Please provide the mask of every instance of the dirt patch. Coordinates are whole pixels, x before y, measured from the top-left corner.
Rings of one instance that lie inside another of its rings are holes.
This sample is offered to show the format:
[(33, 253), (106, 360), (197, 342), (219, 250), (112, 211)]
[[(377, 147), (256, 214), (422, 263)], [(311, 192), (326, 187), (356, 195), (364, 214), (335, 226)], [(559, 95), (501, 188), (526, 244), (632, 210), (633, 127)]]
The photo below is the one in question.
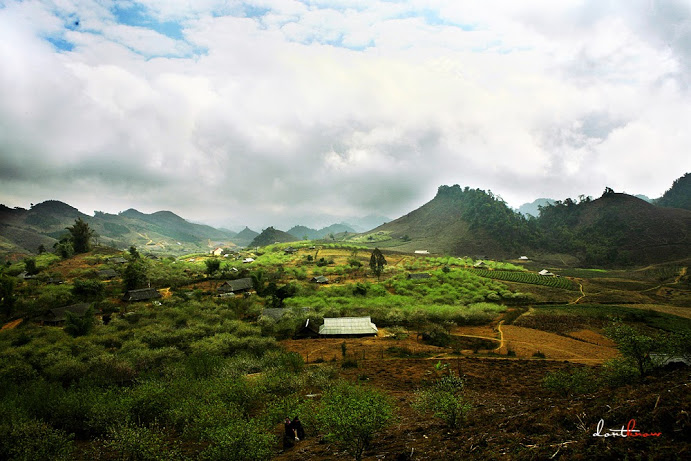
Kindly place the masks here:
[(531, 358), (535, 352), (542, 352), (548, 359), (565, 360), (586, 363), (601, 363), (617, 356), (617, 351), (614, 347), (594, 344), (538, 330), (510, 325), (503, 325), (505, 345), (499, 353), (505, 353), (509, 350), (514, 351), (517, 357)]
[(613, 348), (617, 346), (612, 340), (601, 334), (590, 330), (585, 329), (567, 333), (566, 335), (575, 339), (583, 341), (591, 344), (604, 346)]
[(18, 325), (22, 323), (23, 319), (20, 318), (20, 319), (15, 320), (7, 323), (2, 326), (1, 330), (8, 330), (16, 328)]
[[(396, 408), (396, 419), (393, 425), (376, 437), (363, 459), (369, 461), (395, 459), (431, 460), (454, 459), (488, 460), (500, 459), (521, 460), (548, 459), (620, 459), (641, 457), (645, 459), (684, 459), (689, 453), (689, 443), (686, 438), (691, 430), (691, 424), (682, 409), (689, 408), (691, 397), (686, 385), (690, 377), (688, 370), (677, 370), (668, 374), (653, 376), (641, 383), (614, 389), (603, 389), (592, 395), (563, 397), (547, 392), (541, 383), (548, 372), (583, 366), (551, 361), (460, 358), (447, 361), (449, 368), (464, 376), (466, 395), (473, 406), (468, 419), (460, 428), (451, 430), (443, 426), (439, 420), (417, 414), (411, 407), (415, 391), (435, 376), (433, 361), (421, 359), (374, 359), (361, 362), (357, 368), (341, 370), (340, 376), (349, 381), (384, 390), (392, 399)], [(352, 460), (339, 446), (319, 438), (314, 428), (306, 427), (307, 437), (291, 449), (277, 454), (274, 459), (285, 461), (312, 460)], [(613, 427), (626, 423), (632, 418), (636, 419), (638, 428), (648, 432), (661, 431), (664, 437), (633, 440), (592, 437), (600, 417)]]
[[(345, 341), (346, 349), (346, 357), (351, 359), (362, 360), (389, 358), (398, 356), (408, 350), (410, 355), (425, 354), (432, 356), (442, 356), (451, 350), (429, 345), (416, 340), (413, 335), (403, 339), (396, 339), (382, 336), (361, 338), (322, 338), (291, 340), (280, 341), (286, 350), (299, 353), (304, 359), (310, 363), (317, 361), (342, 361), (342, 345)], [(384, 332), (380, 331), (380, 335)]]

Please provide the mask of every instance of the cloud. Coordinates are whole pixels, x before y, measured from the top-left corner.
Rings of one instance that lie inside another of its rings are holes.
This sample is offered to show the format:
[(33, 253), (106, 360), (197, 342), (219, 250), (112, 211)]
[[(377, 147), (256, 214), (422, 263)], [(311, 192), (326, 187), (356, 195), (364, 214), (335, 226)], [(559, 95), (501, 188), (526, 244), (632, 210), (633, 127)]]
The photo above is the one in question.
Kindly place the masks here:
[(600, 194), (605, 186), (656, 197), (691, 168), (685, 124), (689, 117), (689, 9), (684, 3), (542, 2), (420, 2), (177, 1), (117, 2), (76, 0), (8, 2), (0, 14), (0, 120), (0, 179), (4, 200), (15, 206), (57, 197), (81, 208), (115, 212), (132, 207), (148, 211), (168, 208), (185, 217), (219, 224), (290, 227), (295, 216), (347, 216), (377, 213), (398, 217), (430, 199), (440, 184), (458, 184), (492, 190), (516, 206), (542, 196), (558, 198)]

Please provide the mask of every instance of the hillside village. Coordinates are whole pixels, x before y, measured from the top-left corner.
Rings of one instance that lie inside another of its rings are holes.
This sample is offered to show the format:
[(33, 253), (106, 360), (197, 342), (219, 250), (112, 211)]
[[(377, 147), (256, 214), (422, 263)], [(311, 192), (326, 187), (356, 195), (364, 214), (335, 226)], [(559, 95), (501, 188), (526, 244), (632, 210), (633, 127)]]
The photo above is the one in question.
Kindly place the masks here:
[[(241, 245), (234, 234), (206, 236), (201, 229), (164, 214), (172, 229), (156, 221), (157, 238), (122, 249), (94, 230), (108, 231), (104, 221), (79, 214), (66, 224), (58, 215), (75, 211), (47, 201), (27, 211), (3, 210), (5, 239), (14, 245), (1, 269), (0, 396), (0, 459), (81, 459), (498, 459), (607, 459), (642, 456), (653, 459), (683, 459), (689, 452), (689, 336), (691, 332), (691, 282), (689, 275), (691, 210), (664, 208), (612, 191), (595, 200), (551, 206), (537, 222), (509, 214), (501, 201), (481, 191), (442, 186), (434, 200), (407, 215), (364, 233), (331, 232), (320, 239), (304, 240), (270, 227)], [(630, 424), (655, 435), (622, 443), (596, 436), (601, 419), (607, 428)], [(539, 240), (540, 228), (569, 222), (571, 235), (562, 252), (554, 252), (552, 239)], [(166, 251), (173, 235), (200, 251), (182, 254)], [(609, 253), (585, 239), (607, 225)], [(43, 242), (44, 250), (31, 255), (14, 251), (21, 242)], [(287, 422), (299, 415), (304, 437), (293, 441)], [(618, 230), (617, 223), (636, 215), (636, 223)], [(128, 211), (125, 227), (135, 229), (135, 213)], [(475, 211), (489, 202), (495, 209), (481, 216)]]

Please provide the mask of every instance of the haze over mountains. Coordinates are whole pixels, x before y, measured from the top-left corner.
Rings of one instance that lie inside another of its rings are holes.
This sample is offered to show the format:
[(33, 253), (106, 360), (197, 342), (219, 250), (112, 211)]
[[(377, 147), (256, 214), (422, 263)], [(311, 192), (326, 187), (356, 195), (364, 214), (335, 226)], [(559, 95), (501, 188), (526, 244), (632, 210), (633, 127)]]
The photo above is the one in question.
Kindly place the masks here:
[(435, 253), (496, 258), (511, 258), (524, 253), (541, 253), (568, 254), (587, 265), (622, 265), (645, 264), (691, 257), (691, 174), (686, 174), (674, 182), (668, 191), (653, 203), (607, 188), (601, 198), (581, 197), (577, 200), (552, 201), (548, 199), (538, 199), (514, 212), (501, 198), (483, 190), (457, 186), (440, 186), (436, 196), (429, 202), (399, 218), (359, 235), (353, 227), (346, 224), (336, 224), (316, 230), (305, 226), (295, 226), (286, 232), (269, 226), (260, 233), (246, 227), (238, 233), (205, 225), (191, 223), (167, 210), (149, 214), (130, 209), (116, 215), (98, 212), (92, 217), (62, 202), (48, 201), (36, 205), (27, 210), (0, 206), (0, 247), (3, 253), (34, 253), (40, 245), (50, 249), (77, 217), (85, 220), (97, 232), (100, 243), (122, 248), (134, 245), (153, 251), (175, 254), (206, 250), (214, 246), (236, 247), (269, 245), (273, 243), (327, 238), (331, 241), (343, 241), (410, 252), (423, 249)]

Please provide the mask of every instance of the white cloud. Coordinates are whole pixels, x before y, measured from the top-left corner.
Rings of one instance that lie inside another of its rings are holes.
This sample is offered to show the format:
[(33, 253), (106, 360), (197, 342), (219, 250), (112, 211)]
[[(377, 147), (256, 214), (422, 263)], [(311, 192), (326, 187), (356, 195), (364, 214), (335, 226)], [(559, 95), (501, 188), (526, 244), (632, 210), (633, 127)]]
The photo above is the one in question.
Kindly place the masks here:
[[(440, 184), (458, 184), (494, 190), (515, 206), (540, 196), (598, 195), (607, 186), (658, 197), (675, 179), (691, 169), (684, 121), (689, 119), (691, 104), (685, 75), (691, 51), (686, 45), (688, 24), (658, 4), (651, 20), (648, 4), (615, 5), (590, 2), (307, 2), (268, 0), (247, 4), (221, 1), (130, 2), (159, 22), (176, 21), (182, 29), (182, 41), (144, 27), (117, 23), (112, 2), (66, 1), (58, 2), (8, 2), (0, 16), (0, 96), (0, 177), (7, 200), (41, 201), (52, 197), (96, 207), (99, 196), (116, 211), (131, 207), (170, 208), (186, 217), (260, 226), (290, 224), (290, 217), (318, 212), (344, 216), (374, 212), (396, 216), (424, 203)], [(72, 51), (57, 51), (45, 38), (51, 36), (73, 43)]]

